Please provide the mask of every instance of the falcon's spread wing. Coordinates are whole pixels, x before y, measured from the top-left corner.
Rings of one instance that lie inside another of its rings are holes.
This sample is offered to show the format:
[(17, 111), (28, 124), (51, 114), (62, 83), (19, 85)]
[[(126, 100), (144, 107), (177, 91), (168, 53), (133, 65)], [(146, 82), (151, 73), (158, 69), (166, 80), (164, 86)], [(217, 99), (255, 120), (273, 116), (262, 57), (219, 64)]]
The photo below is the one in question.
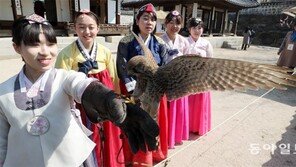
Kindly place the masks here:
[(176, 58), (167, 64), (158, 68), (155, 74), (155, 80), (158, 86), (162, 87), (163, 91), (167, 96), (169, 100), (176, 99), (183, 96), (211, 90), (235, 90), (258, 89), (258, 88), (269, 89), (274, 87), (278, 89), (285, 89), (284, 85), (296, 86), (296, 77), (288, 74), (289, 69), (284, 68), (273, 65), (258, 64), (249, 62), (233, 60), (210, 58), (205, 58), (195, 55), (185, 55)]
[(211, 90), (237, 90), (256, 89), (260, 88), (269, 89), (274, 87), (280, 89), (285, 89), (284, 85), (296, 86), (296, 76), (292, 76), (286, 73), (291, 70), (272, 65), (267, 65), (241, 61), (233, 60), (210, 58), (205, 58), (195, 55), (184, 55), (174, 59), (164, 66), (158, 67), (150, 51), (140, 38), (133, 33), (144, 51), (145, 56), (136, 56), (129, 60), (127, 67), (128, 72), (132, 75), (137, 76), (137, 85), (135, 91), (135, 96), (141, 100), (142, 106), (153, 118), (157, 119), (157, 110), (159, 105), (159, 101), (162, 95), (166, 94), (168, 100), (176, 99), (188, 95)]

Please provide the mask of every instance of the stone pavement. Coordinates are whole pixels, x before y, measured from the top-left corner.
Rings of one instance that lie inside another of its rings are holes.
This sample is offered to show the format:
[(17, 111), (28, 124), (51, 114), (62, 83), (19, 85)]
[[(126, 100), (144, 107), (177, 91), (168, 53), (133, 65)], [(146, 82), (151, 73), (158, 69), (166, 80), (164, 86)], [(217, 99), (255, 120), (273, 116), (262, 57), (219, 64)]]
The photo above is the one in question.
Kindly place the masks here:
[[(270, 90), (266, 90), (239, 92), (230, 91), (224, 92), (212, 92), (212, 129), (207, 135), (200, 137), (192, 134), (190, 141), (184, 141), (182, 145), (177, 146), (173, 149), (169, 150), (168, 158), (155, 166), (189, 167), (202, 166), (236, 167), (241, 166), (267, 166), (296, 166), (296, 117), (295, 113), (296, 109), (296, 88), (288, 88), (288, 91)], [(275, 64), (278, 57), (276, 54), (278, 48), (256, 46), (252, 46), (246, 51), (216, 48), (214, 50), (214, 56), (219, 58), (236, 59), (261, 63)], [(19, 56), (0, 56), (0, 83), (17, 73), (22, 68), (22, 62)], [(109, 44), (109, 48), (117, 48), (116, 44)]]

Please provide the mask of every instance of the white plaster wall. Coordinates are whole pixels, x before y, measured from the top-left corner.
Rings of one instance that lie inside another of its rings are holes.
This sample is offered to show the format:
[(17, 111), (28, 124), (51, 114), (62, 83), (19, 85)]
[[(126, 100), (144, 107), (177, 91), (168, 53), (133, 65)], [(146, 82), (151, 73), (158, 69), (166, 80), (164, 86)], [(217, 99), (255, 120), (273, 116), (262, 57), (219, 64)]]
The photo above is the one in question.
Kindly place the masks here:
[(90, 9), (90, 4), (89, 0), (80, 0), (79, 5), (80, 3), (80, 9)]
[(69, 0), (56, 0), (57, 17), (59, 23), (60, 22), (65, 22), (70, 21), (70, 13), (69, 4)]
[(125, 15), (121, 14), (120, 17), (120, 24), (129, 25), (129, 24), (133, 24), (133, 16), (131, 15)]
[(165, 25), (164, 24), (165, 20), (163, 19), (157, 19), (156, 26), (156, 32), (159, 33), (164, 33), (165, 31)]
[(115, 24), (116, 22), (116, 1), (114, 0), (108, 0), (108, 23)]
[(3, 0), (2, 2), (1, 0), (0, 11), (0, 20), (13, 20), (13, 14), (11, 5), (11, 1), (9, 0)]
[(23, 10), (23, 14), (24, 16), (34, 13), (34, 7), (33, 0), (21, 0)]

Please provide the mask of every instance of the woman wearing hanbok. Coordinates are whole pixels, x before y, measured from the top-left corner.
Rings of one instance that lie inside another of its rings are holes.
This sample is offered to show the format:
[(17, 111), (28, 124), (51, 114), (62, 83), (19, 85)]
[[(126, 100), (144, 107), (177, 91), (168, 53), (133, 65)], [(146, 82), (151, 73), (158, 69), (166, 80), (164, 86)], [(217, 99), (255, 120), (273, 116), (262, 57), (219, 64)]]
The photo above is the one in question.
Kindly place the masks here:
[[(56, 67), (70, 70), (81, 71), (89, 76), (87, 77), (96, 78), (109, 88), (114, 90), (119, 93), (119, 86), (116, 68), (110, 50), (96, 42), (95, 39), (99, 30), (98, 26), (99, 24), (98, 17), (92, 12), (88, 10), (83, 10), (77, 13), (75, 21), (75, 30), (78, 36), (78, 39), (65, 48), (60, 52), (56, 62)], [(114, 126), (109, 120), (101, 124), (93, 124), (88, 120), (83, 112), (81, 112), (82, 122), (94, 133), (90, 136), (96, 145), (94, 152), (98, 166), (104, 166), (113, 167), (124, 166), (124, 156), (121, 149), (122, 145), (122, 140), (120, 137), (121, 132), (119, 128)], [(77, 104), (77, 108), (83, 110), (79, 104)]]
[[(137, 152), (137, 148), (147, 145), (149, 150), (156, 150), (156, 138), (159, 133), (158, 125), (148, 113), (136, 105), (129, 103), (125, 103), (125, 99), (119, 98), (115, 92), (105, 86), (95, 78), (89, 78), (84, 74), (79, 72), (53, 68), (56, 59), (58, 54), (57, 39), (53, 28), (48, 21), (36, 14), (32, 14), (15, 20), (12, 27), (12, 44), (14, 49), (22, 58), (24, 64), (20, 72), (0, 84), (0, 167), (96, 167), (99, 165), (94, 163), (92, 153), (95, 143), (90, 140), (86, 134), (82, 125), (71, 113), (71, 108), (74, 100), (82, 105), (89, 119), (95, 122), (109, 120), (121, 129), (125, 133), (134, 135), (128, 135), (130, 148), (133, 148), (133, 152)], [(143, 138), (143, 140), (136, 140), (139, 138)]]
[[(168, 148), (174, 148), (175, 144), (182, 144), (182, 140), (189, 140), (189, 116), (188, 99), (188, 95), (179, 99), (170, 101), (168, 104)], [(165, 61), (167, 63), (177, 57), (185, 54), (188, 52), (189, 44), (186, 38), (178, 34), (181, 28), (182, 24), (182, 17), (178, 11), (172, 11), (165, 17), (165, 23), (166, 31), (161, 37), (165, 42), (168, 49), (168, 55)]]
[[(189, 98), (189, 124), (190, 132), (196, 133), (199, 135), (203, 135), (210, 131), (211, 127), (211, 93), (209, 92), (198, 93), (200, 94), (190, 95)], [(203, 57), (213, 57), (213, 48), (209, 41), (201, 37), (203, 33), (204, 28), (204, 24), (201, 19), (194, 18), (192, 18), (188, 20), (187, 27), (189, 31), (190, 35), (188, 38), (188, 41), (190, 45), (188, 51), (191, 54), (195, 54), (199, 55)]]
[(296, 67), (296, 19), (294, 19), (291, 26), (292, 30), (287, 33), (278, 51), (278, 55), (280, 55), (278, 60), (277, 63), (278, 66), (282, 66), (287, 67), (293, 69)]
[[(143, 6), (139, 9), (135, 19), (133, 30), (135, 34), (139, 36), (152, 53), (155, 60), (159, 66), (164, 65), (164, 60), (166, 56), (167, 50), (165, 44), (162, 39), (154, 35), (155, 28), (156, 24), (156, 13), (155, 9), (153, 5), (149, 3)], [(158, 122), (160, 129), (159, 143), (158, 150), (151, 152), (152, 151), (146, 152), (140, 151), (134, 156), (128, 147), (124, 147), (125, 157), (126, 163), (133, 166), (152, 166), (154, 162), (158, 162), (166, 158), (168, 149), (167, 142), (168, 142), (167, 135), (167, 101), (165, 96), (161, 98), (158, 113), (158, 117), (156, 121)], [(140, 45), (136, 39), (132, 34), (123, 38), (119, 43), (118, 47), (116, 64), (118, 73), (121, 83), (121, 91), (128, 95), (132, 94), (136, 84), (136, 79), (133, 77), (127, 74), (126, 66), (128, 61), (133, 57), (139, 55), (144, 55), (143, 50)]]

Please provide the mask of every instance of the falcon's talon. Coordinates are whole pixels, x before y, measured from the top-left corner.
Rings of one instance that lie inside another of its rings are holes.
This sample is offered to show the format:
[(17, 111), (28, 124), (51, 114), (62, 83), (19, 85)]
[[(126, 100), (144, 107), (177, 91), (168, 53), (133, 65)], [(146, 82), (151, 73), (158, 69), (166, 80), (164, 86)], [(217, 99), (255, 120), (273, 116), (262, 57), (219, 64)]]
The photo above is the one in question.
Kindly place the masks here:
[(131, 100), (126, 100), (123, 102), (128, 103), (135, 104), (135, 102)]
[(136, 104), (134, 98), (132, 96), (131, 98), (125, 97), (124, 100), (125, 98), (125, 103), (127, 103)]

